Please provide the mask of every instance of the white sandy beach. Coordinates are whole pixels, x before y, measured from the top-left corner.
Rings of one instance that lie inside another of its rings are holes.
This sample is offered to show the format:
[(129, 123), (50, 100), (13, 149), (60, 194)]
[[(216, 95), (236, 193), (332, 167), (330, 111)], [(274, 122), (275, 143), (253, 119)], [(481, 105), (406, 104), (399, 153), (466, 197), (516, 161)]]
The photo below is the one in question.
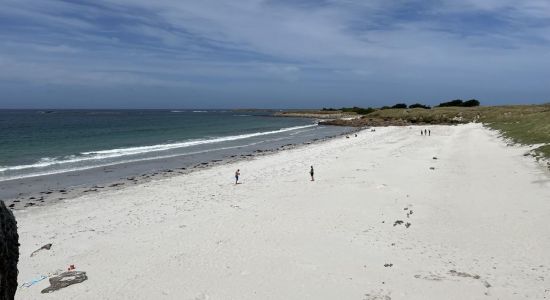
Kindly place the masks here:
[[(358, 137), (338, 138), (325, 142), (117, 190), (102, 192), (17, 212), (21, 246), (19, 283), (74, 265), (90, 277), (86, 281), (49, 294), (39, 293), (48, 285), (48, 279), (18, 291), (16, 299), (544, 299), (550, 298), (550, 174), (530, 157), (524, 157), (527, 148), (507, 146), (497, 135), (478, 124), (455, 126), (431, 126), (432, 137), (419, 136), (420, 127), (389, 127), (359, 132)], [(233, 185), (233, 174), (239, 167), (243, 184)], [(53, 247), (30, 257), (31, 252), (50, 242)], [(309, 181), (309, 165), (316, 167), (316, 181)], [(396, 220), (404, 223), (394, 226)]]

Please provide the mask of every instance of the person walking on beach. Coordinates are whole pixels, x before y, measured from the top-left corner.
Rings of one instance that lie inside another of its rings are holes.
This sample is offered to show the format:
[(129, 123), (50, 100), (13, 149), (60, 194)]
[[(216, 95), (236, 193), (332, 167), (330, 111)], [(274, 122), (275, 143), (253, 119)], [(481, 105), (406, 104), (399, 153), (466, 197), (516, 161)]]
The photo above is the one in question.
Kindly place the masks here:
[(427, 131), (428, 130), (424, 129), (424, 135), (427, 135)]
[(423, 130), (421, 130), (421, 134), (423, 137)]
[(238, 182), (240, 174), (240, 169), (238, 169), (235, 173), (235, 184), (238, 184)]
[(428, 135), (431, 136), (431, 130), (428, 130)]
[(314, 170), (313, 166), (311, 166), (310, 171), (311, 181), (314, 181)]

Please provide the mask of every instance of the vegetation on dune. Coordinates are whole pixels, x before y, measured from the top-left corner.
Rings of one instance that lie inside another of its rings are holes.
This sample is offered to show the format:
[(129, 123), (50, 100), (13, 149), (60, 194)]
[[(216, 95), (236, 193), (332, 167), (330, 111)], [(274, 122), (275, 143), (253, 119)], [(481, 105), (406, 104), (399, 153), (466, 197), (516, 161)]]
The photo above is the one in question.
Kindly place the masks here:
[(357, 114), (364, 115), (371, 113), (375, 111), (376, 110), (370, 107), (366, 108), (355, 107), (351, 107), (353, 108), (342, 108), (341, 111), (346, 112), (353, 112)]
[(343, 107), (339, 109), (331, 108), (321, 108), (323, 109), (319, 112), (321, 113), (325, 113), (330, 112), (334, 113), (335, 112), (350, 113), (354, 114), (365, 115), (375, 111), (376, 109), (370, 107), (366, 108), (364, 108), (353, 106), (355, 107)]
[(479, 120), (491, 128), (499, 131), (505, 136), (520, 144), (541, 144), (543, 145), (534, 150), (535, 153), (550, 159), (550, 104), (543, 105), (486, 107), (482, 109), (482, 113)]
[(474, 99), (464, 101), (460, 99), (456, 99), (448, 102), (444, 102), (439, 104), (438, 107), (475, 107), (480, 105), (480, 103), (478, 100)]
[(390, 108), (395, 109), (403, 109), (407, 108), (407, 104), (403, 103), (399, 103), (394, 105)]
[(418, 108), (429, 109), (432, 107), (418, 103), (414, 103), (416, 104), (409, 105), (409, 108)]

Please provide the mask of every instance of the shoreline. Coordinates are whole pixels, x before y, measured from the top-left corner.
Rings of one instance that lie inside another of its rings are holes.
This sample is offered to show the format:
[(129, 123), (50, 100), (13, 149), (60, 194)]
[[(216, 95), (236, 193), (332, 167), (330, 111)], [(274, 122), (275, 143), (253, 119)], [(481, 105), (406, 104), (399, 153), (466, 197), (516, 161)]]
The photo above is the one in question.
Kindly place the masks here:
[[(235, 162), (253, 159), (262, 156), (326, 141), (361, 130), (356, 128), (346, 128), (347, 131), (343, 131), (335, 135), (307, 140), (297, 143), (290, 143), (264, 150), (260, 149), (244, 151), (240, 151), (223, 157), (218, 157), (204, 161), (196, 160), (191, 159), (185, 166), (169, 167), (158, 170), (146, 172), (140, 172), (98, 183), (91, 182), (86, 184), (71, 185), (67, 186), (60, 183), (62, 180), (89, 172), (98, 173), (96, 172), (110, 173), (113, 166), (97, 167), (84, 170), (66, 172), (57, 174), (45, 175), (20, 179), (14, 179), (0, 182), (1, 189), (10, 189), (10, 187), (24, 185), (23, 190), (30, 188), (28, 181), (38, 180), (35, 187), (39, 190), (24, 193), (20, 192), (15, 197), (5, 197), (1, 200), (5, 201), (6, 206), (13, 210), (20, 210), (35, 207), (39, 207), (53, 203), (73, 199), (85, 195), (106, 191), (123, 189), (130, 186), (140, 185), (149, 182), (181, 175), (186, 175), (195, 171)], [(55, 188), (47, 188), (41, 185), (42, 178), (48, 178), (48, 176), (58, 176), (57, 183)], [(120, 167), (128, 164), (127, 162), (115, 165)]]

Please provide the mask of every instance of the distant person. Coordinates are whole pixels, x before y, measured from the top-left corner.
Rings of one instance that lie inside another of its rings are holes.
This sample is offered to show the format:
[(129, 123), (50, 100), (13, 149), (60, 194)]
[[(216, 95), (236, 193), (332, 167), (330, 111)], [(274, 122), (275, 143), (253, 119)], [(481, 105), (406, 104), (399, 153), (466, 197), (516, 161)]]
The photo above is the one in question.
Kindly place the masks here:
[(431, 130), (428, 130), (428, 135), (431, 136)]
[(424, 132), (424, 135), (427, 135), (427, 130), (425, 128)]
[(238, 182), (240, 174), (240, 169), (238, 169), (235, 173), (235, 184), (238, 184)]
[(423, 137), (424, 132), (423, 134), (423, 130), (421, 130), (421, 134)]
[(310, 173), (309, 171), (311, 177), (311, 181), (314, 181), (314, 170), (313, 166), (311, 166), (310, 171)]

